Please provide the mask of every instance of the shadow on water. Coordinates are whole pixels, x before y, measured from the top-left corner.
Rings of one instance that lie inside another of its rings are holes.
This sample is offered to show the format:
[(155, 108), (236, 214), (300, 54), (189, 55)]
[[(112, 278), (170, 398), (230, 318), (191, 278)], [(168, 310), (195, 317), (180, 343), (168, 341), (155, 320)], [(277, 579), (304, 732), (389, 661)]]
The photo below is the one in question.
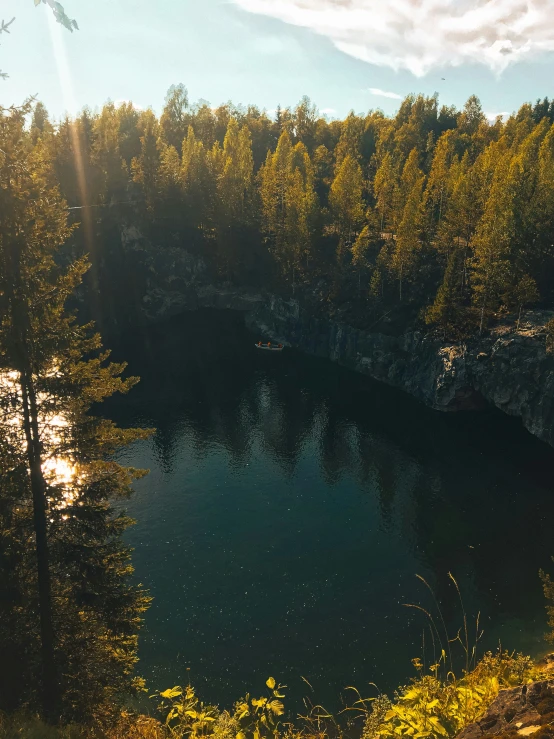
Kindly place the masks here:
[(402, 605), (408, 601), (430, 606), (430, 597), (413, 576), (419, 572), (433, 585), (453, 634), (461, 624), (460, 606), (446, 574), (451, 570), (460, 582), (467, 611), (480, 614), (485, 633), (482, 648), (502, 645), (536, 653), (546, 648), (540, 638), (546, 627), (538, 569), (549, 567), (553, 546), (554, 499), (551, 474), (554, 451), (528, 434), (518, 421), (491, 410), (475, 414), (443, 414), (430, 411), (406, 395), (325, 361), (288, 350), (276, 355), (258, 351), (239, 313), (203, 311), (185, 315), (125, 339), (116, 351), (143, 380), (127, 397), (111, 401), (107, 413), (122, 425), (142, 424), (156, 428), (154, 437), (123, 452), (123, 461), (152, 470), (149, 477), (138, 482), (128, 510), (139, 521), (129, 534), (137, 575), (155, 597), (141, 645), (141, 668), (153, 688), (184, 681), (187, 668), (207, 699), (227, 703), (248, 690), (256, 691), (270, 673), (301, 694), (300, 674), (317, 688), (318, 698), (333, 701), (345, 685), (372, 682), (389, 691), (411, 675), (410, 658), (420, 655), (424, 620)]

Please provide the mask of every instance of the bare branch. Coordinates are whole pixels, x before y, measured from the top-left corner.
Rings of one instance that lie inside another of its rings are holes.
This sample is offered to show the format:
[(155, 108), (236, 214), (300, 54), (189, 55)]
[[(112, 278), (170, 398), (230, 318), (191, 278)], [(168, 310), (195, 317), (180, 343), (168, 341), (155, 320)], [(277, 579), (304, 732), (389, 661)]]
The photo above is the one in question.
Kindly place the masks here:
[(13, 17), (7, 24), (3, 19), (0, 26), (0, 33), (5, 32), (10, 34), (9, 27), (15, 20), (15, 17)]

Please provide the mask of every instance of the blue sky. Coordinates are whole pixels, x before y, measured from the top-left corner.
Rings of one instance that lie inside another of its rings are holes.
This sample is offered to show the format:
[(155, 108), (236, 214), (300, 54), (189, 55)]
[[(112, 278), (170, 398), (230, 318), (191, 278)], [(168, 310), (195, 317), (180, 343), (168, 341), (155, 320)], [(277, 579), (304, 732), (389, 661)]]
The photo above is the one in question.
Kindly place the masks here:
[(20, 102), (28, 94), (36, 93), (54, 116), (76, 112), (86, 104), (93, 108), (108, 100), (132, 100), (135, 104), (160, 111), (167, 88), (180, 81), (188, 87), (191, 100), (206, 99), (214, 106), (225, 101), (255, 104), (272, 112), (278, 104), (291, 107), (305, 94), (331, 116), (343, 117), (353, 108), (357, 113), (376, 107), (392, 114), (400, 101), (379, 91), (402, 97), (410, 92), (439, 93), (441, 103), (462, 105), (472, 92), (479, 96), (487, 114), (511, 112), (523, 102), (554, 93), (554, 2), (545, 0), (281, 0), (62, 0), (68, 16), (76, 18), (81, 30), (72, 34), (52, 22), (50, 10), (44, 5), (35, 8), (32, 0), (0, 0), (0, 20), (16, 17), (9, 34), (0, 36), (0, 68), (11, 76), (0, 84), (0, 102), (4, 105)]

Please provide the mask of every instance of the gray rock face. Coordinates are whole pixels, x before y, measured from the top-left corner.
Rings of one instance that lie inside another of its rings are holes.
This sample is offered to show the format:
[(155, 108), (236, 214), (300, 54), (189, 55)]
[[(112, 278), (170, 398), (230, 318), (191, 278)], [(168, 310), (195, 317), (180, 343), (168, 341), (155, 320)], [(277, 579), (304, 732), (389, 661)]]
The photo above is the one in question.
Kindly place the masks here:
[(475, 409), (489, 403), (510, 415), (521, 417), (524, 426), (532, 433), (554, 446), (554, 355), (547, 350), (544, 324), (554, 316), (554, 312), (527, 313), (518, 330), (513, 322), (498, 326), (485, 337), (468, 342), (446, 344), (423, 332), (413, 331), (398, 337), (358, 329), (337, 321), (315, 317), (302, 308), (298, 302), (228, 285), (214, 285), (202, 260), (178, 246), (157, 246), (146, 239), (132, 226), (121, 229), (122, 247), (140, 278), (142, 296), (138, 319), (145, 323), (157, 322), (184, 311), (205, 307), (245, 311), (248, 325), (275, 341), (297, 347), (305, 352), (330, 359), (409, 393), (430, 407), (443, 411)]
[(465, 343), (446, 344), (417, 330), (398, 337), (364, 331), (334, 321), (315, 318), (306, 313), (296, 301), (285, 301), (273, 295), (247, 316), (247, 323), (275, 341), (294, 346), (314, 355), (325, 357), (407, 392), (432, 408), (443, 411), (476, 409), (490, 403), (509, 415), (519, 416), (528, 431), (554, 446), (554, 357), (547, 349), (544, 325), (554, 314), (549, 312), (526, 314), (518, 330), (513, 322), (499, 325), (485, 337)]
[(485, 715), (478, 721), (471, 724), (459, 733), (456, 739), (480, 739), (485, 736), (504, 735), (513, 735), (515, 739), (520, 736), (526, 737), (540, 734), (545, 723), (550, 723), (552, 715), (551, 711), (553, 700), (554, 680), (543, 680), (526, 685), (500, 691)]
[(227, 285), (214, 286), (211, 282), (205, 262), (181, 247), (165, 245), (161, 247), (147, 240), (135, 226), (126, 226), (121, 229), (121, 242), (123, 251), (130, 260), (136, 274), (142, 277), (141, 284), (142, 297), (139, 313), (139, 320), (144, 323), (155, 323), (188, 310), (194, 310), (202, 307), (248, 311), (262, 303), (262, 297), (254, 291)]

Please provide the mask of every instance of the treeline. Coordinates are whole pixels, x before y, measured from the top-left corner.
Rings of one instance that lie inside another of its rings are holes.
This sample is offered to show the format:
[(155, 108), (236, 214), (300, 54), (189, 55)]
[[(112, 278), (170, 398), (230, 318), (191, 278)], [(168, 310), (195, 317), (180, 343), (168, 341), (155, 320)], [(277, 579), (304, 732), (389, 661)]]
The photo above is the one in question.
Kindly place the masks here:
[(554, 104), (547, 99), (523, 106), (506, 121), (488, 122), (476, 97), (469, 98), (462, 111), (439, 105), (437, 97), (407, 96), (394, 118), (377, 111), (331, 121), (322, 116), (306, 97), (293, 109), (278, 109), (273, 117), (253, 106), (246, 108), (225, 104), (213, 110), (207, 103), (190, 104), (183, 85), (170, 88), (161, 116), (134, 108), (131, 103), (105, 105), (99, 114), (84, 110), (79, 117), (52, 126), (42, 105), (36, 105), (30, 134), (46, 143), (64, 196), (73, 207), (113, 204), (110, 209), (75, 211), (85, 227), (79, 231), (85, 250), (122, 275), (113, 252), (121, 222), (132, 220), (159, 243), (181, 246), (205, 258), (219, 278), (295, 291), (309, 285), (330, 308), (360, 319), (388, 314), (425, 321), (453, 334), (481, 329), (500, 311), (518, 312), (528, 304), (554, 304), (554, 251), (551, 235), (554, 224)]

